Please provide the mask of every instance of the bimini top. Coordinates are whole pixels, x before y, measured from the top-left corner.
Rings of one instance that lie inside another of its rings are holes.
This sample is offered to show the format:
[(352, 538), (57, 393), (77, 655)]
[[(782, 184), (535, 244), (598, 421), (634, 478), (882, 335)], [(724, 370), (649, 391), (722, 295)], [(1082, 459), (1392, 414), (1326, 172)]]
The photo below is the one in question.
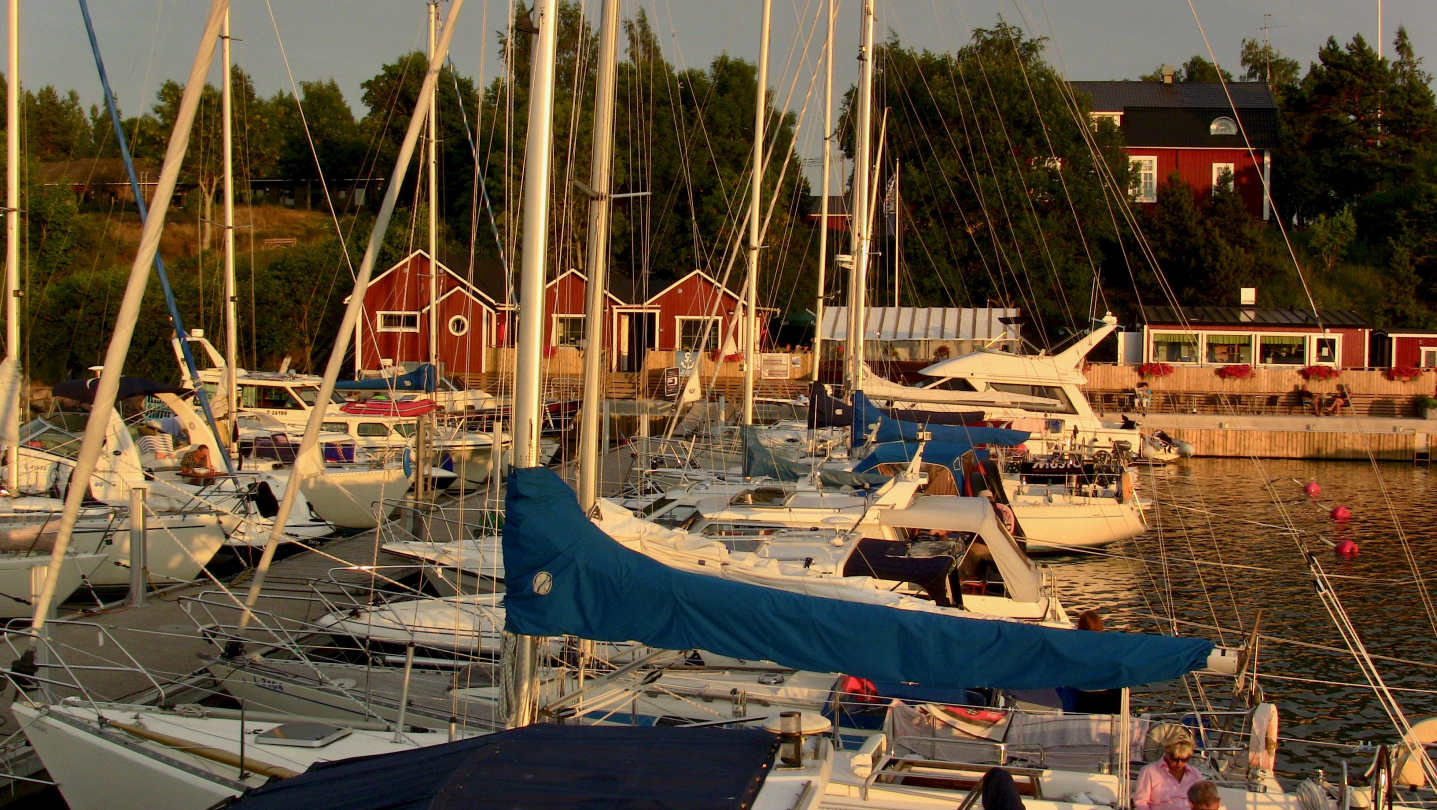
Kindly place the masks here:
[(464, 807), (502, 807), (516, 810), (593, 807), (680, 807), (698, 810), (737, 810), (751, 806), (772, 764), (779, 740), (776, 734), (756, 729), (601, 726), (563, 726), (542, 724), (409, 751), (319, 763), (303, 774), (252, 790), (228, 806), (245, 810), (277, 810), (301, 807), (311, 810), (413, 810)]
[(1010, 595), (1016, 601), (1034, 602), (1041, 597), (1041, 577), (1037, 568), (1018, 546), (1016, 541), (997, 524), (992, 504), (987, 498), (929, 495), (917, 497), (907, 508), (880, 511), (878, 517), (881, 525), (897, 528), (974, 532), (987, 544)]
[[(865, 310), (864, 339), (882, 341), (934, 340), (957, 340), (1015, 342), (1019, 339), (1019, 329), (1015, 321), (1021, 312), (1015, 308), (963, 308), (869, 307)], [(846, 340), (848, 331), (847, 307), (825, 308), (821, 334), (824, 340)]]

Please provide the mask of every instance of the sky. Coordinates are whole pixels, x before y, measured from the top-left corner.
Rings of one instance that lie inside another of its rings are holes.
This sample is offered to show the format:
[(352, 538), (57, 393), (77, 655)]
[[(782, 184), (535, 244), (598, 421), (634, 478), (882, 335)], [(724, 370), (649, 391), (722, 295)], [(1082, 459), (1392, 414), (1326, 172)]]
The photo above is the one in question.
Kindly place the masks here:
[[(1329, 35), (1344, 43), (1358, 32), (1371, 41), (1377, 29), (1378, 0), (1092, 0), (876, 0), (880, 38), (890, 31), (911, 46), (947, 52), (962, 46), (974, 27), (991, 26), (1001, 17), (1049, 40), (1048, 58), (1071, 80), (1133, 79), (1165, 63), (1178, 65), (1194, 54), (1208, 55), (1203, 30), (1218, 62), (1238, 74), (1239, 44), (1244, 37), (1262, 38), (1265, 21), (1273, 45), (1306, 66)], [(235, 61), (252, 75), (261, 94), (290, 88), (289, 69), (296, 81), (334, 78), (360, 114), (360, 84), (396, 56), (425, 45), (423, 0), (232, 0)], [(161, 82), (187, 75), (208, 6), (203, 0), (89, 0), (111, 80), (126, 115), (150, 105)], [(671, 61), (681, 67), (703, 67), (722, 51), (752, 60), (758, 55), (761, 0), (622, 0), (624, 17), (643, 6)], [(49, 84), (78, 91), (86, 105), (102, 100), (77, 1), (21, 0), (21, 82), (32, 88)], [(812, 84), (824, 37), (821, 24), (813, 33), (823, 0), (774, 0), (770, 86), (791, 109), (800, 109), (809, 93), (811, 122), (821, 123), (821, 84)], [(486, 83), (498, 72), (496, 34), (509, 17), (509, 3), (465, 0), (451, 55), (460, 72)], [(1386, 0), (1381, 10), (1387, 52), (1398, 25), (1406, 27), (1429, 70), (1437, 71), (1437, 4), (1429, 0)], [(858, 0), (833, 0), (842, 3), (837, 15), (835, 81), (841, 92), (858, 76)], [(805, 158), (818, 155), (817, 125), (805, 124), (797, 147)], [(601, 0), (582, 0), (591, 19), (596, 18)]]

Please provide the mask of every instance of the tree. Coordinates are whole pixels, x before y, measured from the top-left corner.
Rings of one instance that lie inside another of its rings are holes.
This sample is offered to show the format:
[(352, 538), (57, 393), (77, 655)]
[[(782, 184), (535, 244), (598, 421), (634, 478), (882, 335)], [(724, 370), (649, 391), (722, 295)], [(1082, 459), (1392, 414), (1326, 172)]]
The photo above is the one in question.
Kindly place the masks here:
[(1164, 287), (1148, 281), (1146, 293), (1159, 300), (1166, 300), (1169, 289), (1181, 305), (1218, 305), (1229, 302), (1234, 291), (1243, 286), (1261, 286), (1282, 266), (1281, 259), (1268, 251), (1258, 228), (1231, 182), (1219, 182), (1210, 194), (1198, 193), (1174, 172), (1159, 187), (1158, 200), (1151, 212), (1143, 215), (1143, 229), (1157, 263), (1153, 276), (1161, 272), (1167, 283)]
[(23, 118), (27, 128), (21, 139), (28, 154), (41, 161), (65, 161), (91, 156), (91, 135), (90, 122), (79, 102), (79, 94), (73, 89), (62, 96), (53, 86), (47, 85), (37, 93), (25, 92)]
[(1356, 235), (1356, 222), (1351, 210), (1344, 210), (1335, 216), (1319, 215), (1308, 230), (1309, 245), (1322, 257), (1327, 272), (1332, 272)]
[(299, 82), (301, 97), (297, 110), (294, 97), (281, 91), (270, 103), (286, 113), (278, 116), (275, 170), (284, 179), (306, 182), (305, 207), (312, 205), (312, 183), (323, 176), (330, 185), (331, 191), (346, 190), (346, 200), (354, 200), (353, 190), (363, 178), (365, 146), (362, 133), (337, 83), (332, 80)]
[(1244, 69), (1242, 81), (1265, 81), (1278, 97), (1294, 88), (1299, 78), (1300, 64), (1294, 59), (1285, 56), (1268, 42), (1263, 42), (1250, 38), (1244, 38), (1241, 47), (1241, 64)]
[[(1220, 68), (1210, 61), (1200, 55), (1194, 55), (1185, 63), (1174, 70), (1173, 82), (1210, 82), (1225, 81), (1230, 82), (1234, 80), (1232, 74), (1225, 69)], [(1151, 72), (1141, 77), (1141, 81), (1154, 82), (1164, 82), (1163, 65)]]

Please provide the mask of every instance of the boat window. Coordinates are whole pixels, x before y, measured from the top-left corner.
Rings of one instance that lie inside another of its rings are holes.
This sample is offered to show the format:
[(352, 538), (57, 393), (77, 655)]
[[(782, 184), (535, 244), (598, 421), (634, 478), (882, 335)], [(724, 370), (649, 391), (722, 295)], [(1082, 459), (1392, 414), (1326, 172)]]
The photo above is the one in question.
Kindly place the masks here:
[(75, 458), (79, 452), (80, 438), (45, 425), (44, 428), (24, 438), (23, 442), (25, 446), (42, 450), (70, 458)]
[(955, 378), (951, 377), (942, 379), (925, 387), (936, 390), (963, 391), (977, 391), (976, 387), (966, 378)]
[(661, 497), (648, 505), (637, 510), (637, 514), (642, 517), (648, 517), (667, 508), (677, 502), (676, 498)]
[(241, 406), (250, 408), (269, 409), (303, 410), (301, 403), (288, 388), (277, 386), (241, 386)]
[(338, 433), (347, 434), (349, 430), (347, 423), (343, 422), (324, 422), (322, 425), (322, 432), (331, 433)]
[(1055, 400), (1058, 404), (1052, 407), (1044, 408), (1034, 405), (1024, 406), (1024, 410), (1039, 411), (1046, 413), (1072, 413), (1076, 412), (1066, 394), (1060, 387), (1010, 383), (992, 383), (991, 388), (998, 391), (1009, 393)]
[(788, 492), (782, 488), (774, 487), (762, 487), (738, 494), (730, 501), (731, 505), (768, 506), (782, 506), (787, 500)]
[(731, 552), (737, 553), (742, 552), (753, 553), (758, 551), (766, 545), (766, 541), (759, 539), (750, 539), (726, 538), (720, 538), (720, 542)]
[(728, 522), (726, 523), (712, 523), (702, 529), (701, 534), (710, 537), (766, 537), (782, 532), (786, 527), (775, 524), (767, 524), (748, 522)]
[(393, 425), (393, 431), (407, 438), (413, 436), (416, 431), (414, 423), (404, 422)]
[(677, 529), (682, 528), (693, 519), (701, 515), (693, 505), (680, 505), (665, 513), (653, 518), (653, 522), (659, 525)]
[(361, 437), (388, 437), (390, 432), (388, 426), (382, 423), (365, 422), (357, 425), (357, 435)]

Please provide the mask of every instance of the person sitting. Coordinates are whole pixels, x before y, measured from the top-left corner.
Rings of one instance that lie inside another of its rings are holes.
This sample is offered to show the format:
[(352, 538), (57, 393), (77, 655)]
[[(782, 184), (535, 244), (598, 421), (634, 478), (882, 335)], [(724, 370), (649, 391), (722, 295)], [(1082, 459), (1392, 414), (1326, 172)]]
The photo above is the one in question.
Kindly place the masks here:
[(1327, 406), (1324, 412), (1329, 415), (1340, 416), (1343, 410), (1351, 405), (1350, 394), (1344, 384), (1337, 384), (1337, 391), (1329, 398)]
[(1217, 786), (1212, 782), (1204, 780), (1198, 782), (1190, 787), (1187, 794), (1192, 810), (1221, 810), (1221, 799)]
[(1134, 390), (1136, 408), (1144, 415), (1147, 415), (1152, 405), (1153, 399), (1153, 393), (1149, 385), (1146, 381), (1139, 381)]
[(1012, 776), (1007, 770), (1001, 767), (994, 767), (987, 772), (982, 779), (982, 789), (981, 794), (983, 810), (1025, 810), (1025, 806)]
[(1195, 749), (1190, 739), (1180, 737), (1166, 744), (1162, 759), (1147, 765), (1140, 771), (1133, 797), (1135, 810), (1192, 810), (1188, 797), (1188, 790), (1203, 779), (1195, 769), (1187, 765)]
[(1298, 403), (1302, 411), (1306, 414), (1310, 409), (1315, 415), (1317, 412), (1317, 402), (1316, 395), (1308, 389), (1308, 385), (1304, 384), (1296, 391)]

